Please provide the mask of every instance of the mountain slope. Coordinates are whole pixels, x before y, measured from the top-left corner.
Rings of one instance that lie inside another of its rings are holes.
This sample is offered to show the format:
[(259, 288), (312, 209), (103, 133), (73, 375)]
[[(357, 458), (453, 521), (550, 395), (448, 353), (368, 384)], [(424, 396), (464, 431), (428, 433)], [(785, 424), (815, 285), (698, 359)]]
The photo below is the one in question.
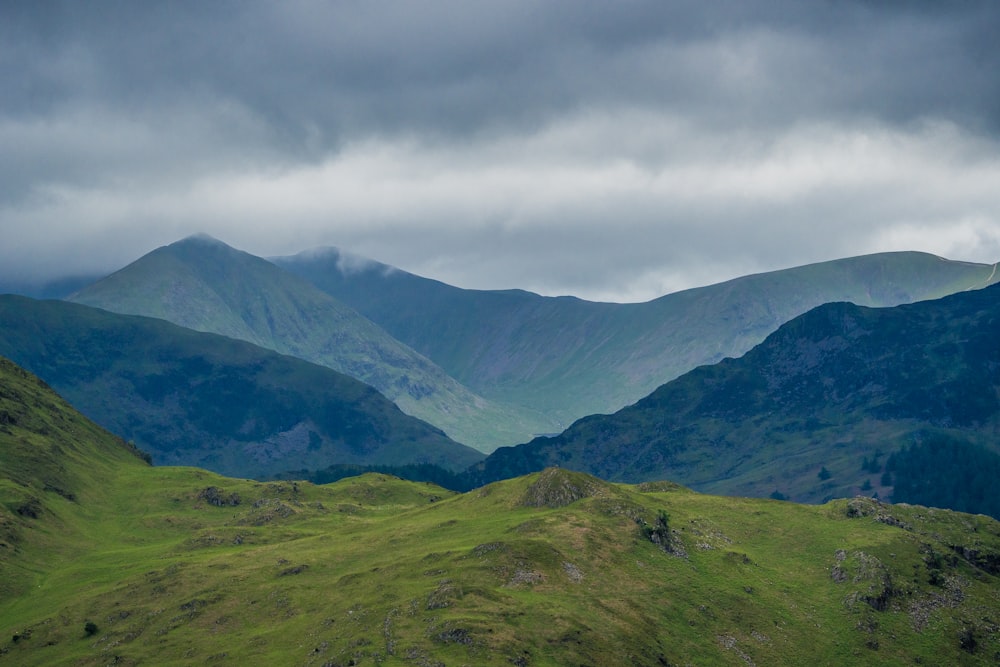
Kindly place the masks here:
[[(197, 469), (143, 466), (105, 434), (91, 433), (73, 445), (96, 456), (124, 458), (100, 474), (85, 470), (89, 462), (64, 456), (54, 445), (61, 435), (35, 426), (0, 426), (0, 452), (18, 470), (28, 467), (23, 459), (102, 482), (92, 494), (72, 500), (49, 491), (35, 517), (17, 513), (0, 503), (0, 516), (18, 527), (17, 548), (0, 547), (0, 582), (15, 582), (0, 599), (0, 660), (19, 665), (259, 664), (542, 665), (593, 664), (843, 665), (993, 664), (1000, 647), (994, 612), (1000, 607), (1000, 523), (983, 517), (857, 499), (820, 506), (699, 495), (672, 484), (616, 485), (557, 468), (457, 496), (432, 486), (372, 474), (326, 486), (226, 479)], [(63, 409), (49, 414), (50, 395), (32, 397), (24, 407), (31, 417), (76, 429), (82, 420)], [(0, 488), (9, 488), (7, 465), (0, 469)], [(34, 438), (35, 450), (15, 447), (24, 438)], [(6, 367), (0, 364), (0, 387), (8, 387)]]
[(540, 438), (519, 447), (500, 449), (476, 467), (484, 480), (507, 477), (557, 464), (610, 479), (633, 482), (667, 478), (713, 493), (762, 496), (776, 490), (795, 499), (815, 502), (829, 497), (891, 492), (889, 480), (880, 476), (887, 456), (902, 445), (940, 439), (1000, 453), (997, 437), (1000, 426), (1000, 285), (925, 302), (877, 310), (840, 302), (821, 306), (787, 323), (743, 357), (699, 368), (658, 388), (653, 394), (613, 415), (585, 417), (556, 438)]
[(547, 422), (531, 409), (511, 410), (472, 393), (437, 366), (357, 313), (304, 280), (262, 259), (237, 250), (209, 237), (192, 237), (155, 250), (121, 270), (71, 296), (72, 301), (116, 312), (161, 318), (189, 328), (236, 338), (335, 369), (373, 386), (407, 412), (439, 427), (453, 438), (482, 451), (490, 451), (500, 444), (511, 444), (521, 433), (550, 431)]
[(326, 368), (226, 337), (196, 332), (157, 319), (122, 315), (62, 301), (36, 301), (22, 297), (0, 296), (0, 353), (42, 377), (90, 418), (152, 453), (158, 464), (197, 465), (233, 475), (259, 477), (291, 469), (324, 467), (332, 462), (389, 464), (431, 462), (450, 468), (465, 467), (482, 457), (478, 452), (452, 441), (432, 426), (406, 415), (370, 386)]
[[(0, 601), (10, 601), (36, 587), (34, 580), (43, 563), (52, 564), (65, 554), (65, 547), (82, 538), (81, 524), (95, 507), (106, 499), (104, 492), (118, 474), (149, 467), (135, 448), (84, 418), (40, 380), (12, 362), (0, 356)], [(45, 530), (39, 530), (39, 523), (44, 524)]]
[(994, 266), (951, 261), (916, 252), (887, 253), (839, 260), (749, 276), (706, 287), (670, 294), (643, 304), (592, 303), (569, 297), (549, 298), (525, 292), (463, 290), (328, 248), (272, 260), (350, 305), (482, 395), (510, 403), (537, 407), (568, 423), (587, 414), (612, 412), (647, 395), (661, 384), (697, 366), (743, 354), (786, 321), (824, 302), (847, 301), (866, 306), (887, 306), (933, 298), (986, 285), (999, 279)]

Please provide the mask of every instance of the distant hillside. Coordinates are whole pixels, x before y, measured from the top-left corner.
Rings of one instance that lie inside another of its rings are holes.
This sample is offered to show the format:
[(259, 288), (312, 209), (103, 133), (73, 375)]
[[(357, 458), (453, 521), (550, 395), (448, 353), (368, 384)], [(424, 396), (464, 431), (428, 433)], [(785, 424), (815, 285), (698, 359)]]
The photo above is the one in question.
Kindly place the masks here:
[(917, 252), (887, 253), (851, 258), (748, 276), (713, 285), (667, 295), (647, 303), (631, 304), (593, 303), (570, 297), (543, 297), (523, 291), (481, 291), (460, 289), (329, 248), (271, 260), (304, 278), (354, 308), (484, 397), (543, 410), (565, 425), (585, 415), (613, 412), (651, 393), (658, 386), (698, 366), (741, 355), (787, 321), (822, 303), (844, 301), (867, 306), (888, 306), (935, 298), (1000, 281), (994, 266), (956, 262)]
[(223, 336), (196, 332), (157, 319), (121, 315), (62, 301), (36, 301), (22, 297), (0, 296), (0, 354), (35, 372), (90, 418), (153, 454), (156, 464), (196, 465), (235, 476), (257, 477), (297, 468), (322, 468), (332, 464), (403, 464), (432, 463), (454, 470), (479, 460), (482, 454), (452, 441), (432, 426), (406, 415), (371, 387), (327, 368)]
[[(26, 392), (0, 362), (0, 409), (15, 417), (0, 424), (0, 523), (6, 536), (0, 547), (0, 661), (14, 665), (165, 665), (169, 664), (274, 665), (759, 665), (992, 665), (1000, 651), (995, 615), (1000, 603), (1000, 523), (985, 517), (856, 499), (815, 507), (770, 501), (703, 496), (666, 482), (624, 487), (556, 468), (462, 494), (380, 475), (365, 475), (322, 487), (302, 482), (261, 483), (225, 478), (199, 469), (144, 466), (118, 441), (95, 430), (36, 383)], [(25, 484), (10, 472), (38, 469), (59, 472)], [(48, 480), (90, 479), (92, 487), (48, 488)]]
[[(583, 418), (559, 436), (497, 451), (476, 467), (482, 481), (519, 475), (553, 465), (590, 472), (606, 479), (634, 482), (667, 478), (712, 493), (755, 496), (777, 495), (810, 502), (856, 494), (890, 496), (895, 481), (886, 466), (889, 456), (896, 453), (901, 470), (916, 470), (897, 449), (933, 442), (942, 457), (955, 446), (996, 468), (1000, 439), (1000, 285), (932, 301), (876, 310), (845, 303), (825, 304), (789, 322), (744, 356), (697, 369), (660, 387), (648, 397), (612, 415)], [(908, 481), (920, 484), (956, 484), (956, 480), (936, 477)], [(970, 474), (959, 476), (958, 484), (972, 482)], [(995, 496), (987, 485), (979, 493)], [(908, 448), (908, 457), (924, 455)]]
[(12, 280), (0, 281), (0, 294), (14, 294), (39, 299), (61, 299), (66, 298), (77, 291), (102, 278), (103, 275), (94, 274), (85, 276), (68, 276), (46, 281), (22, 281)]
[(116, 312), (161, 318), (192, 329), (225, 335), (332, 368), (370, 384), (408, 413), (440, 427), (452, 438), (483, 451), (524, 439), (524, 433), (552, 432), (552, 424), (531, 408), (510, 409), (473, 393), (429, 360), (398, 341), (357, 312), (302, 279), (262, 259), (237, 250), (209, 237), (192, 237), (154, 251), (121, 270), (73, 295), (70, 300)]

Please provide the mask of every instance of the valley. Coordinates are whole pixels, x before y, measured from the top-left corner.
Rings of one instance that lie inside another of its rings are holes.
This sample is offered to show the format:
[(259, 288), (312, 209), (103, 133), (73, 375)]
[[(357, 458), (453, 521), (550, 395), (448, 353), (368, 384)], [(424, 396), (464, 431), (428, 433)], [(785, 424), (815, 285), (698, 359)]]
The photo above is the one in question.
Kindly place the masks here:
[(652, 393), (659, 386), (699, 366), (743, 355), (784, 323), (824, 303), (846, 301), (862, 306), (885, 307), (942, 297), (949, 294), (986, 287), (996, 281), (995, 266), (950, 261), (924, 253), (900, 252), (856, 257), (759, 274), (666, 295), (645, 303), (593, 303), (570, 297), (543, 297), (519, 290), (483, 291), (460, 289), (330, 248), (272, 260), (357, 310), (481, 395), (508, 403), (534, 407), (557, 417), (564, 427), (583, 416), (616, 411)]

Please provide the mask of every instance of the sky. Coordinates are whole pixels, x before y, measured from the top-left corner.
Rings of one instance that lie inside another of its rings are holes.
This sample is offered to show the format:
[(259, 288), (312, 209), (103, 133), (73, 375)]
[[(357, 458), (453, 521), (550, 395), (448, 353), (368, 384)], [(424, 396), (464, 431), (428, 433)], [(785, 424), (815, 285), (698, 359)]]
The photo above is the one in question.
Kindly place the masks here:
[(458, 286), (485, 289), (515, 288), (598, 300), (636, 301), (757, 272), (882, 251), (919, 250), (958, 260), (995, 263), (1000, 256), (1000, 3), (785, 0), (549, 0), (545, 1), (397, 0), (146, 2), (0, 2), (0, 281), (29, 282), (115, 270), (159, 246), (201, 232), (260, 256), (284, 255), (331, 245)]

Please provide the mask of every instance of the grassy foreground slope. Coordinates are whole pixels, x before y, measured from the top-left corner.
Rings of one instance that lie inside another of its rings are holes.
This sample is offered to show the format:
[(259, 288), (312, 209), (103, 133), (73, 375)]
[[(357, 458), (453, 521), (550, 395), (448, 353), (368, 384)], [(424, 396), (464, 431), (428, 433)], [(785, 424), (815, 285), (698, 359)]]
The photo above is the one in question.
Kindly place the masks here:
[(482, 458), (481, 454), (446, 437), (440, 430), (406, 414), (371, 387), (330, 369), (223, 336), (192, 331), (154, 318), (121, 315), (63, 301), (40, 301), (7, 295), (0, 298), (0, 353), (43, 378), (89, 417), (152, 454), (157, 464), (196, 465), (234, 476), (265, 477), (284, 470), (343, 463), (364, 464), (434, 463), (452, 469), (462, 468)]
[(209, 237), (196, 236), (156, 249), (126, 267), (76, 293), (69, 300), (119, 313), (157, 317), (190, 329), (224, 335), (328, 367), (372, 385), (404, 411), (438, 427), (454, 439), (480, 451), (491, 451), (499, 445), (523, 441), (523, 433), (551, 432), (550, 424), (536, 409), (524, 408), (512, 409), (473, 393), (435, 364), (396, 339), (351, 308), (302, 279), (258, 257), (237, 250)]
[(34, 577), (49, 564), (56, 562), (85, 537), (87, 520), (95, 518), (95, 508), (106, 509), (109, 482), (133, 469), (148, 469), (148, 465), (135, 448), (83, 417), (36, 377), (0, 356), (0, 600), (9, 601), (34, 589)]
[[(1, 413), (12, 416), (0, 425), (3, 543), (0, 547), (0, 665), (264, 664), (301, 665), (685, 665), (994, 664), (1000, 655), (1000, 523), (984, 517), (857, 499), (818, 506), (699, 495), (666, 482), (624, 487), (556, 468), (455, 496), (436, 487), (373, 474), (325, 486), (226, 479), (194, 468), (149, 468), (133, 457), (125, 445), (88, 424), (39, 384), (0, 364)], [(49, 473), (26, 473), (38, 469), (60, 473), (64, 493), (46, 487)], [(28, 495), (36, 499), (30, 512), (19, 511)]]
[(545, 297), (519, 290), (491, 291), (461, 289), (328, 248), (272, 260), (348, 304), (484, 397), (544, 410), (567, 424), (588, 414), (613, 412), (651, 393), (658, 386), (698, 366), (743, 354), (787, 321), (825, 302), (846, 301), (865, 306), (892, 306), (984, 287), (1000, 279), (996, 266), (954, 261), (919, 252), (884, 253), (843, 259), (746, 276), (713, 285), (669, 294), (645, 303), (622, 304), (589, 302), (571, 297)]

